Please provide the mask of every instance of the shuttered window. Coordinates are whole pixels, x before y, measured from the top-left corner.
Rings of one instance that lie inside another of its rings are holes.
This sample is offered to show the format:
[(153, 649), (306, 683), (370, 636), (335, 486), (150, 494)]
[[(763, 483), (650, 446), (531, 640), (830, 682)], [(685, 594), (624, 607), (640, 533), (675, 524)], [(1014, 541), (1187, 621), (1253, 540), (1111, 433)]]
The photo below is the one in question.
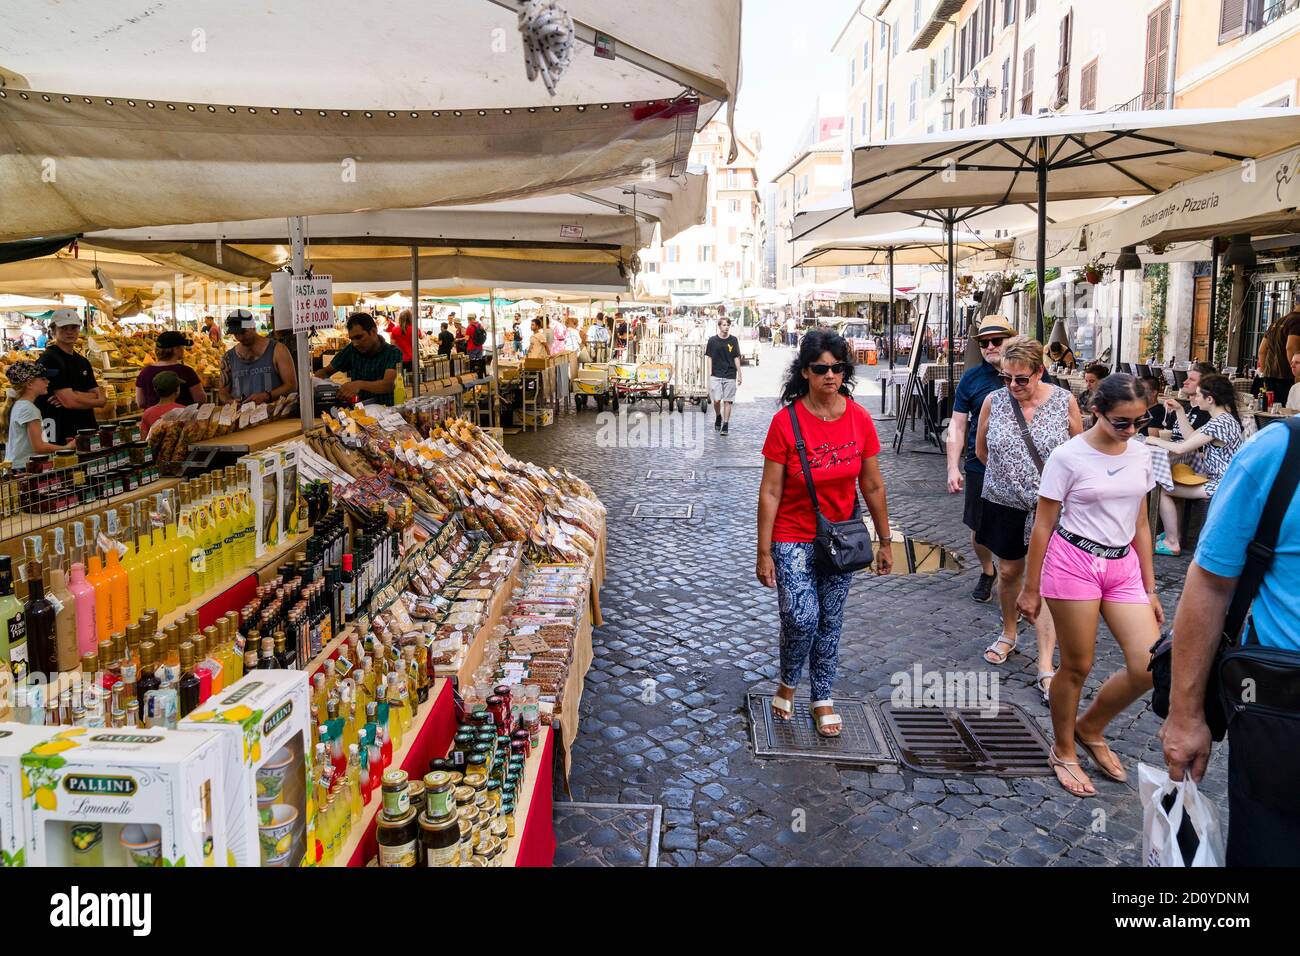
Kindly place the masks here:
[(1063, 17), (1059, 24), (1058, 73), (1057, 71), (1055, 106), (1059, 107), (1068, 101), (1072, 40), (1072, 10)]
[(1148, 15), (1143, 90), (1143, 109), (1164, 108), (1164, 88), (1168, 71), (1171, 11), (1170, 4), (1167, 2)]
[(1219, 44), (1244, 35), (1247, 29), (1247, 18), (1249, 0), (1221, 0), (1219, 24)]
[(1082, 68), (1080, 82), (1080, 110), (1096, 110), (1096, 85), (1098, 61), (1095, 59)]
[(1002, 76), (1000, 90), (1000, 118), (1006, 118), (1010, 107), (1011, 95), (1010, 84), (1011, 62), (1009, 57), (1004, 59), (1002, 66)]
[(1034, 65), (1034, 47), (1030, 47), (1024, 51), (1022, 62), (1020, 113), (1028, 115), (1033, 113)]
[(1017, 9), (1017, 0), (1003, 0), (1003, 27), (1011, 26), (1015, 21)]
[(1025, 11), (1024, 16), (1026, 20), (1033, 16), (1036, 11), (1036, 0), (1026, 0), (1025, 5)]

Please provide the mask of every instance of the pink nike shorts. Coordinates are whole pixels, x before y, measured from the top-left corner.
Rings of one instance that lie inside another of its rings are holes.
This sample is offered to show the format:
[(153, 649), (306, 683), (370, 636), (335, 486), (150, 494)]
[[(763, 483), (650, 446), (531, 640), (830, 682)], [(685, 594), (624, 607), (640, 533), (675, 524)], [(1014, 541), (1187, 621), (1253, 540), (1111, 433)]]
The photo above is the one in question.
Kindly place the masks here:
[(1124, 557), (1116, 559), (1099, 558), (1070, 543), (1053, 532), (1045, 555), (1041, 577), (1041, 593), (1044, 598), (1075, 601), (1100, 600), (1116, 603), (1147, 604), (1150, 600), (1143, 585), (1140, 564), (1136, 552), (1131, 548)]

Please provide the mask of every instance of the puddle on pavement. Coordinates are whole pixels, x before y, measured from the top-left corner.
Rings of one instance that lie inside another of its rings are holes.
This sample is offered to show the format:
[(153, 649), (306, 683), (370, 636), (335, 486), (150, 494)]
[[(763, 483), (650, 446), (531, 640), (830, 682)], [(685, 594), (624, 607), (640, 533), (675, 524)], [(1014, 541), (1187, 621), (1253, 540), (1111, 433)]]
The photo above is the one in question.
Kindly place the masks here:
[[(922, 574), (945, 570), (962, 570), (965, 566), (955, 553), (941, 545), (896, 532), (892, 535), (894, 564), (891, 574)], [(873, 541), (877, 540), (873, 529), (871, 529)]]

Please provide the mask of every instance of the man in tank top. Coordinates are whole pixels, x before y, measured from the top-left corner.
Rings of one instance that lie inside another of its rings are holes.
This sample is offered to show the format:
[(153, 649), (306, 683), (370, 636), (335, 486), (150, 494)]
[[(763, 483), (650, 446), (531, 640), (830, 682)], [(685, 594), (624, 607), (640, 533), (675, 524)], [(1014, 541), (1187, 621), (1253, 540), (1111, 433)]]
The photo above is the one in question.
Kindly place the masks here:
[(235, 309), (226, 318), (226, 331), (235, 338), (236, 345), (223, 356), (221, 367), (220, 399), (222, 403), (237, 401), (241, 404), (250, 401), (268, 403), (297, 390), (297, 376), (288, 347), (258, 333), (254, 316), (247, 309)]

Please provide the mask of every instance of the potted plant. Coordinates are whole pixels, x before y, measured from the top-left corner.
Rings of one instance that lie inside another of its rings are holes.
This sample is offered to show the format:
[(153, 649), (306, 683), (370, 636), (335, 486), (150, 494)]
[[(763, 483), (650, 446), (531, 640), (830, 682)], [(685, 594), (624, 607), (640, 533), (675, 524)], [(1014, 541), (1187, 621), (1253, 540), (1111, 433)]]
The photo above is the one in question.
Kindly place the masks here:
[(1002, 290), (1003, 294), (1007, 294), (1011, 293), (1020, 276), (1018, 272), (1012, 272), (1003, 274), (1002, 281)]
[(1170, 243), (1166, 241), (1158, 240), (1153, 240), (1148, 245), (1151, 253), (1156, 256), (1164, 255), (1168, 250)]
[(1086, 282), (1093, 285), (1100, 283), (1111, 271), (1112, 267), (1108, 264), (1104, 263), (1100, 257), (1086, 264), (1084, 268), (1084, 277)]

